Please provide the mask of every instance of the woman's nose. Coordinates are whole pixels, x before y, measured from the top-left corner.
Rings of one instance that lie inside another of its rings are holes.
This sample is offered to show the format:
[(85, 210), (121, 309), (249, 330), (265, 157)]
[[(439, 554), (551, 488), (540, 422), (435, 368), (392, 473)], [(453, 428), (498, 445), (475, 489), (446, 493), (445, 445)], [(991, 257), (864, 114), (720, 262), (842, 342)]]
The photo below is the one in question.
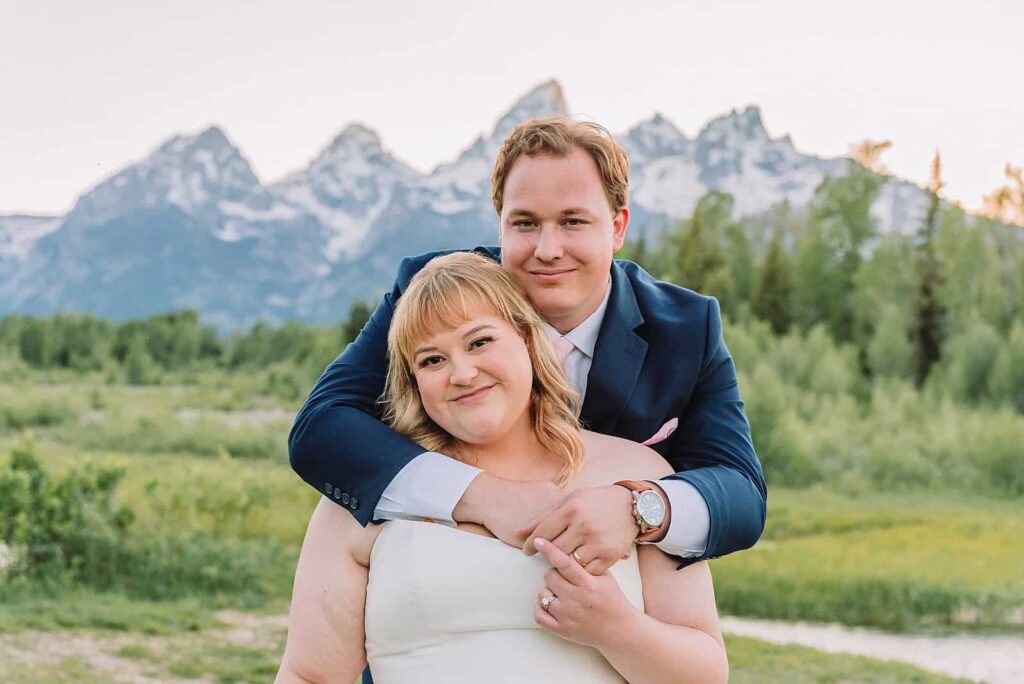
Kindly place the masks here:
[(449, 362), (450, 366), (450, 375), (449, 380), (451, 384), (460, 385), (466, 385), (471, 383), (476, 376), (478, 371), (476, 365), (470, 357), (463, 355), (456, 355), (451, 358)]

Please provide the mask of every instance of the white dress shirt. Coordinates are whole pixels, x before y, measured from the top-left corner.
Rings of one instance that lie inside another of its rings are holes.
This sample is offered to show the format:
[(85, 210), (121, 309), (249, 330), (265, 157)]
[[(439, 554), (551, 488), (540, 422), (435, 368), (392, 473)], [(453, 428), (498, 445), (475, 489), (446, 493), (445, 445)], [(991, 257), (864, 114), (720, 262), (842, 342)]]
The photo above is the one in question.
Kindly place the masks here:
[[(435, 452), (425, 452), (408, 463), (385, 489), (374, 513), (377, 519), (419, 519), (425, 517), (454, 526), (453, 511), (471, 482), (482, 470)], [(672, 520), (664, 538), (656, 545), (668, 554), (683, 557), (695, 557), (704, 553), (709, 533), (710, 517), (706, 502), (697, 489), (688, 482), (676, 480), (659, 480), (659, 484), (668, 497), (672, 512)], [(564, 336), (574, 344), (563, 364), (570, 383), (584, 398), (597, 339), (610, 296), (611, 282), (600, 306), (591, 315)], [(544, 329), (549, 339), (554, 340), (562, 334), (544, 322)]]

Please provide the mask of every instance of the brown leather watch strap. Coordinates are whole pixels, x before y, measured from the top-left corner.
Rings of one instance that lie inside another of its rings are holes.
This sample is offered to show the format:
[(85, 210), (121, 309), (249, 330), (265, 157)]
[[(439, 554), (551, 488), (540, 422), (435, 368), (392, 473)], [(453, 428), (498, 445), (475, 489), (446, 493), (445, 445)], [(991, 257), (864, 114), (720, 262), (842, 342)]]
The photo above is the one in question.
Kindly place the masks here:
[[(664, 503), (666, 508), (666, 516), (665, 520), (668, 520), (668, 511), (669, 503), (666, 497), (656, 490), (653, 484), (644, 481), (622, 480), (614, 483), (636, 493), (653, 490), (657, 493)], [(664, 526), (664, 522), (661, 526), (649, 528), (648, 530), (639, 534), (635, 540), (639, 543), (649, 543), (660, 536)], [(634, 503), (633, 512), (638, 527), (642, 530), (645, 525), (641, 519)]]

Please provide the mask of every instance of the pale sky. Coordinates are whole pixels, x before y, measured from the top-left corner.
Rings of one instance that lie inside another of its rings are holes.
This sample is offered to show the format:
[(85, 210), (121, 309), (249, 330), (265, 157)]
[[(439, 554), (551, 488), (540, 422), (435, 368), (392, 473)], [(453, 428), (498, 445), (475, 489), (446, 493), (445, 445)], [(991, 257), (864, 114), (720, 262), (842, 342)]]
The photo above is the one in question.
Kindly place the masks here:
[(0, 212), (59, 213), (69, 209), (76, 197), (127, 164), (139, 160), (176, 132), (194, 133), (213, 123), (221, 125), (266, 182), (302, 167), (349, 122), (361, 121), (378, 131), (393, 154), (424, 171), (453, 158), (524, 93), (550, 77), (562, 82), (572, 114), (598, 121), (618, 133), (659, 111), (691, 137), (712, 117), (749, 104), (760, 105), (770, 135), (790, 134), (800, 152), (837, 157), (865, 138), (893, 140), (894, 146), (882, 159), (897, 174), (923, 183), (935, 148), (941, 148), (948, 196), (972, 208), (1002, 182), (1005, 162), (1024, 165), (1024, 4), (1018, 0), (985, 0), (951, 3), (862, 0), (856, 3), (792, 0), (747, 2), (502, 0), (360, 1), (282, 1), (0, 0)]

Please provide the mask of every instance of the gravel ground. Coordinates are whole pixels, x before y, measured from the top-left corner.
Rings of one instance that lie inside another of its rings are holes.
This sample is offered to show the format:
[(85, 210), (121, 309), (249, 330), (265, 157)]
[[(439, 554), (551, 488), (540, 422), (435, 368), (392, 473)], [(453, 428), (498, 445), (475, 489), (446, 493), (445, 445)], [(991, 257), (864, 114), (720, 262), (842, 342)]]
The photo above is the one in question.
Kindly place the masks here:
[(797, 644), (828, 652), (861, 655), (879, 659), (905, 662), (930, 671), (990, 684), (1019, 684), (1024, 682), (1024, 636), (947, 636), (901, 635), (831, 624), (772, 621), (722, 617), (722, 628), (725, 632), (780, 644)]

